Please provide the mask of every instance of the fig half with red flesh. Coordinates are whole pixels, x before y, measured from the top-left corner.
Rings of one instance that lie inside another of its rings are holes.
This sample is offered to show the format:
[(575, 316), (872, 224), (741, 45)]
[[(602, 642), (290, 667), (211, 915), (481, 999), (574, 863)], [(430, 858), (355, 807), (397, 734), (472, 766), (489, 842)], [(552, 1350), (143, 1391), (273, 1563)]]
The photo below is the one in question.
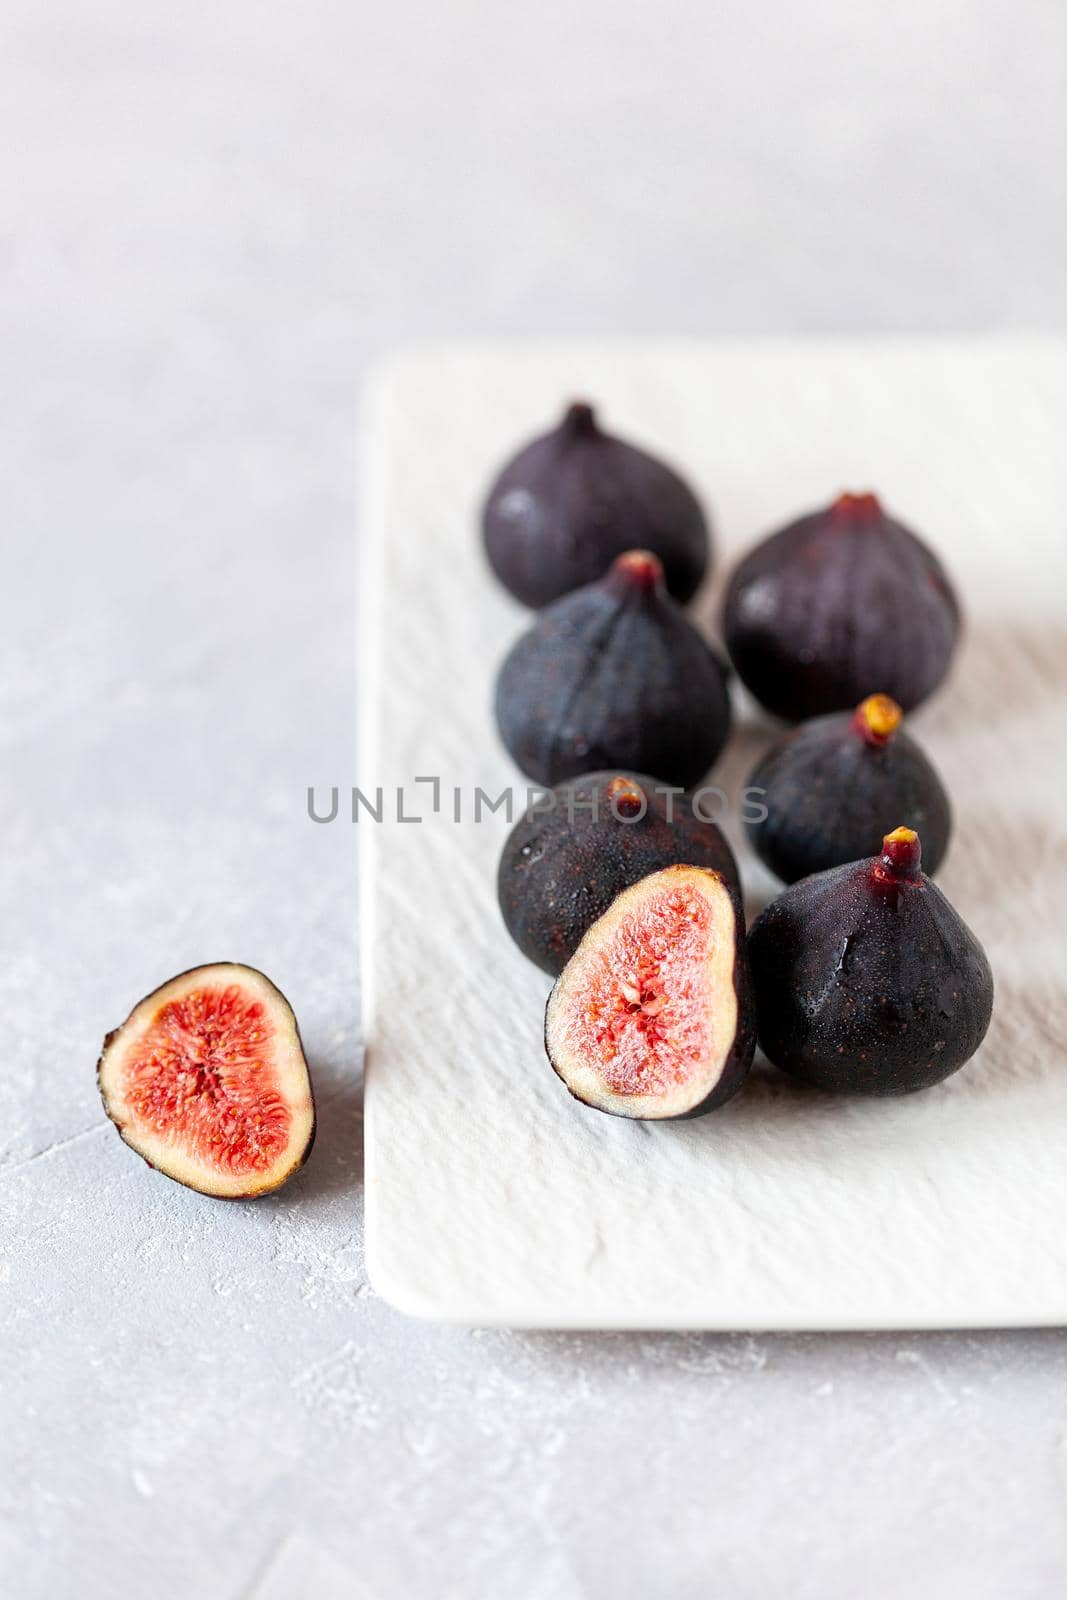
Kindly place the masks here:
[(295, 1017), (283, 994), (260, 971), (235, 963), (215, 963), (179, 974), (137, 1004), (125, 1022), (106, 1037), (98, 1066), (98, 1081), (105, 1109), (122, 1137), (149, 1165), (189, 1188), (220, 1198), (252, 1198), (278, 1189), (305, 1162), (314, 1138), (315, 1115), (311, 1084)]
[(587, 932), (552, 990), (546, 1013), (545, 1042), (551, 1064), (572, 1095), (587, 1105), (611, 1114), (645, 1120), (675, 1119), (709, 1112), (737, 1092), (752, 1062), (755, 1036), (743, 923), (733, 889), (717, 871), (677, 864), (650, 875), (625, 890)]

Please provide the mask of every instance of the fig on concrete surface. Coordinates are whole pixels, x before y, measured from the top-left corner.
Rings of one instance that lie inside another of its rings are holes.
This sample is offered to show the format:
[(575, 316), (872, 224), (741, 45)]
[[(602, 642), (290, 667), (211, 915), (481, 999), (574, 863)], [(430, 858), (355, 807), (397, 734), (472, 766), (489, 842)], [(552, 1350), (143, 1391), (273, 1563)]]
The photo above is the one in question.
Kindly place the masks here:
[(718, 872), (679, 864), (647, 876), (624, 891), (586, 933), (552, 990), (546, 1012), (545, 1045), (554, 1070), (575, 1098), (605, 1113), (645, 1120), (675, 1119), (709, 1112), (730, 1098), (742, 1084), (753, 1058), (755, 1039), (743, 921), (734, 890)]
[(759, 793), (765, 815), (746, 824), (753, 847), (768, 867), (786, 882), (879, 853), (883, 837), (899, 816), (907, 816), (922, 839), (924, 871), (933, 875), (945, 856), (951, 828), (951, 805), (939, 775), (919, 745), (902, 730), (902, 709), (885, 694), (868, 696), (853, 714), (837, 713), (812, 720), (783, 735), (762, 758), (748, 779), (749, 790)]
[(261, 972), (236, 963), (214, 963), (178, 975), (138, 1003), (124, 1023), (106, 1036), (98, 1067), (98, 1081), (105, 1109), (122, 1137), (151, 1166), (189, 1188), (220, 1198), (252, 1198), (279, 1188), (306, 1160), (314, 1138), (315, 1115), (311, 1084), (294, 1014), (284, 996)]
[(716, 823), (695, 813), (690, 796), (667, 791), (651, 777), (608, 770), (572, 780), (553, 789), (550, 806), (533, 807), (517, 821), (504, 845), (498, 870), (498, 900), (510, 936), (527, 957), (553, 976), (559, 975), (592, 922), (602, 915), (621, 891), (642, 878), (669, 865), (683, 863), (718, 870), (727, 882), (738, 887), (737, 867), (730, 847)]
[(688, 485), (668, 465), (634, 446), (601, 431), (589, 404), (571, 404), (557, 428), (528, 444), (505, 465), (490, 490), (483, 514), (483, 535), (490, 564), (499, 580), (523, 603), (537, 609), (603, 575), (617, 556), (634, 547), (652, 550), (663, 563), (668, 590), (680, 601), (689, 600), (701, 581), (709, 560), (709, 536), (702, 508)]
[(646, 773), (668, 783), (690, 788), (707, 772), (726, 743), (732, 722), (726, 667), (664, 588), (661, 562), (650, 552), (635, 550), (621, 555), (604, 577), (545, 608), (510, 650), (498, 674), (495, 702), (497, 723), (503, 742), (523, 772), (546, 787), (605, 767)]
[(791, 722), (855, 707), (865, 696), (881, 691), (908, 712), (934, 692), (947, 672), (960, 628), (960, 608), (949, 579), (938, 558), (917, 535), (885, 512), (875, 494), (842, 494), (830, 507), (797, 520), (758, 544), (732, 573), (725, 602), (724, 629), (728, 652), (743, 683), (767, 710)]
[(941, 891), (921, 870), (921, 845), (915, 830), (900, 826), (885, 836), (881, 855), (816, 874), (790, 886), (757, 917), (748, 938), (759, 1042), (771, 1062), (788, 1073), (829, 1091), (878, 1095), (898, 1094), (935, 1085), (959, 1069), (978, 1050), (992, 1017), (993, 979), (984, 950)]

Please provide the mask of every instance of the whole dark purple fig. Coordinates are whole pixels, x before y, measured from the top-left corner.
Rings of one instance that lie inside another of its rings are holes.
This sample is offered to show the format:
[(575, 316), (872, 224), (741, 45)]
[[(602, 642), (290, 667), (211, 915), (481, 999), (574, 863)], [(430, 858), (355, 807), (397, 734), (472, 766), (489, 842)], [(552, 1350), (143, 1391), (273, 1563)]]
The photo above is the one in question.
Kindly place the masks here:
[(618, 557), (606, 576), (548, 606), (508, 652), (497, 679), (495, 709), (502, 741), (525, 774), (546, 786), (608, 767), (647, 773), (669, 784), (691, 787), (708, 771), (730, 735), (731, 717), (726, 668), (666, 591), (660, 561), (650, 552), (632, 551)]
[(787, 720), (796, 721), (855, 706), (864, 696), (880, 691), (892, 696), (905, 710), (911, 710), (935, 690), (945, 675), (959, 634), (960, 609), (948, 577), (935, 555), (913, 532), (887, 514), (874, 494), (844, 494), (827, 509), (801, 518), (760, 543), (736, 568), (727, 591), (724, 618), (726, 645), (742, 682), (766, 709)]
[(920, 840), (911, 828), (901, 827), (886, 835), (881, 856), (832, 869), (796, 882), (758, 916), (749, 934), (749, 954), (756, 999), (758, 1041), (776, 1067), (828, 1091), (882, 1095), (901, 1093), (932, 1086), (959, 1069), (978, 1049), (990, 1023), (994, 982), (983, 948), (936, 885), (922, 872)]
[(690, 797), (673, 793), (646, 776), (610, 771), (591, 774), (556, 787), (548, 798), (517, 821), (504, 846), (498, 870), (498, 898), (503, 919), (518, 948), (544, 971), (558, 977), (590, 925), (604, 913), (623, 889), (667, 865), (684, 864), (716, 870), (728, 884), (738, 889), (737, 867), (728, 843), (715, 823), (696, 814)]
[(921, 748), (901, 728), (904, 713), (894, 700), (878, 693), (865, 699), (853, 714), (839, 713), (811, 720), (778, 740), (752, 771), (747, 787), (757, 791), (766, 816), (746, 823), (750, 840), (763, 862), (786, 883), (878, 853), (887, 828), (897, 816), (908, 815), (922, 839), (925, 869), (933, 874), (945, 855), (951, 828), (950, 802), (939, 776)]
[(708, 565), (710, 542), (702, 507), (684, 481), (666, 464), (634, 446), (601, 431), (590, 405), (572, 404), (556, 429), (528, 444), (506, 464), (492, 486), (483, 513), (484, 544), (496, 577), (523, 603), (537, 609), (603, 575), (617, 556), (636, 547), (650, 550), (661, 559), (669, 592), (685, 602), (698, 588)]

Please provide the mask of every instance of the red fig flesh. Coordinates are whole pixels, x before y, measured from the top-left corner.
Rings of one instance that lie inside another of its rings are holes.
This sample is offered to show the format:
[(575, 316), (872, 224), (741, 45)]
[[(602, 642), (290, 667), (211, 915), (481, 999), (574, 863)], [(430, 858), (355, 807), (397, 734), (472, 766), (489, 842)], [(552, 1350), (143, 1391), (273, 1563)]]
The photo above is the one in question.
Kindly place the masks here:
[(599, 1110), (638, 1119), (673, 1119), (710, 1111), (739, 1089), (752, 1061), (754, 1036), (743, 926), (732, 889), (717, 871), (674, 865), (644, 878), (623, 892), (587, 933), (554, 987), (546, 1013), (546, 1051), (555, 1070), (574, 1097)]
[(139, 1002), (125, 1022), (106, 1037), (98, 1067), (98, 1081), (106, 1111), (124, 1140), (153, 1167), (185, 1186), (219, 1198), (251, 1198), (277, 1189), (304, 1163), (314, 1138), (315, 1116), (310, 1080), (295, 1018), (287, 1000), (261, 972), (235, 963), (216, 963), (182, 973)]

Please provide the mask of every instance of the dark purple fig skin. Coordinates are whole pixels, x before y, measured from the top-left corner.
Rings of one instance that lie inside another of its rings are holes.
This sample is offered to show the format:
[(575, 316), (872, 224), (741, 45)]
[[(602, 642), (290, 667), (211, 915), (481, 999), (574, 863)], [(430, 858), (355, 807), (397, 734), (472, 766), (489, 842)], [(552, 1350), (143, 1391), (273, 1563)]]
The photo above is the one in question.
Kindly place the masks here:
[[(701, 1102), (676, 1116), (648, 1120), (678, 1122), (700, 1117), (717, 1109), (735, 1096), (744, 1084), (753, 1063), (757, 1041), (756, 1012), (743, 912), (735, 901), (732, 984), (736, 996), (737, 1022), (731, 1047), (719, 1077)], [(598, 1112), (628, 1120), (624, 1111), (591, 1104), (574, 1091), (553, 1057), (548, 1030), (549, 1010), (556, 987), (554, 986), (546, 1006), (544, 1036), (545, 1051), (553, 1070), (574, 1101)]]
[(884, 691), (908, 711), (926, 699), (944, 679), (958, 637), (961, 612), (947, 574), (935, 555), (913, 532), (885, 513), (874, 495), (844, 495), (825, 510), (804, 517), (763, 541), (741, 562), (731, 578), (725, 602), (724, 627), (728, 651), (743, 683), (767, 710), (791, 722), (853, 707), (868, 694)]
[(605, 577), (557, 601), (542, 613), (506, 656), (496, 682), (495, 711), (500, 737), (524, 774), (549, 787), (581, 774), (610, 767), (647, 773), (666, 782), (689, 788), (706, 774), (725, 744), (732, 726), (727, 669), (665, 590), (658, 560), (646, 552), (631, 552), (619, 558)]
[(529, 812), (516, 823), (503, 847), (498, 874), (498, 900), (505, 925), (520, 951), (550, 976), (559, 976), (588, 929), (606, 910), (623, 889), (668, 865), (685, 864), (714, 869), (740, 895), (739, 879), (734, 855), (718, 826), (695, 815), (688, 795), (656, 793), (657, 781), (644, 775), (607, 771), (588, 775), (555, 788), (553, 809)]
[(507, 463), (491, 487), (483, 513), (483, 536), (489, 561), (498, 579), (524, 604), (538, 609), (604, 575), (617, 555), (634, 548), (650, 549), (661, 559), (669, 591), (682, 602), (691, 598), (709, 566), (710, 540), (703, 510), (689, 486), (666, 464), (634, 446), (599, 430), (592, 407), (578, 402), (570, 406), (557, 429), (531, 442)]
[(852, 714), (838, 713), (807, 722), (778, 740), (756, 766), (747, 781), (748, 788), (763, 791), (758, 797), (768, 815), (761, 821), (746, 820), (747, 834), (759, 858), (786, 883), (880, 853), (882, 838), (905, 815), (922, 839), (924, 869), (932, 875), (944, 860), (951, 832), (951, 801), (935, 769), (919, 745), (900, 728), (880, 742), (865, 738)]
[(756, 1000), (758, 1041), (774, 1066), (827, 1091), (890, 1096), (933, 1086), (959, 1069), (976, 1051), (988, 1029), (993, 1005), (993, 977), (983, 949), (944, 895), (919, 867), (899, 869), (885, 855), (808, 877), (789, 888), (758, 916), (749, 934), (749, 956)]

